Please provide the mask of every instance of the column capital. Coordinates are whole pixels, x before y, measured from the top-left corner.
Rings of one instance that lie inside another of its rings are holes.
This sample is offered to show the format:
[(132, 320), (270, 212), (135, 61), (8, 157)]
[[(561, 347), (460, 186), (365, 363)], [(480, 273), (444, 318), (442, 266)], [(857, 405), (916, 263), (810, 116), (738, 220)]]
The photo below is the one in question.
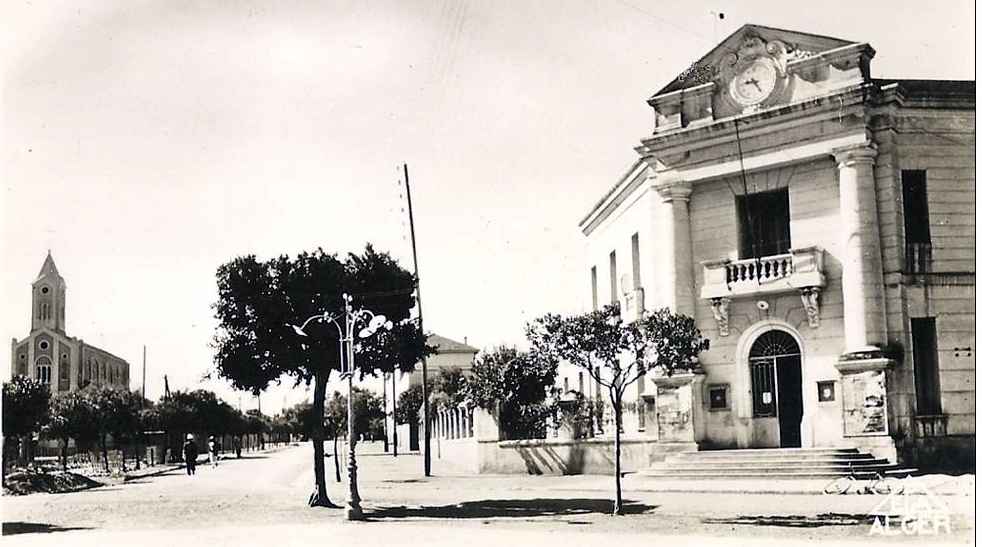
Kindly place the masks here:
[(664, 202), (670, 202), (678, 200), (688, 202), (692, 192), (692, 183), (684, 180), (675, 176), (670, 175), (658, 177), (655, 181), (654, 188)]
[(863, 163), (868, 164), (873, 164), (878, 152), (877, 147), (875, 143), (865, 143), (863, 144), (831, 150), (834, 157), (839, 168), (848, 167)]

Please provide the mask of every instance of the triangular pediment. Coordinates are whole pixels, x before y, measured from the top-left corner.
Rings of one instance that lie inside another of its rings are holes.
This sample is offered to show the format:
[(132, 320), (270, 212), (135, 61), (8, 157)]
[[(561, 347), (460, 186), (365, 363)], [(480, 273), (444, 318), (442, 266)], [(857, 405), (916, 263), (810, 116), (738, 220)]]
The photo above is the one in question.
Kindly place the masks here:
[(775, 43), (784, 45), (789, 60), (804, 58), (855, 43), (854, 41), (807, 33), (752, 24), (746, 24), (733, 33), (702, 57), (693, 63), (653, 96), (657, 96), (702, 84), (713, 80), (716, 70), (724, 61), (727, 56), (736, 55), (750, 39), (758, 38), (765, 44)]

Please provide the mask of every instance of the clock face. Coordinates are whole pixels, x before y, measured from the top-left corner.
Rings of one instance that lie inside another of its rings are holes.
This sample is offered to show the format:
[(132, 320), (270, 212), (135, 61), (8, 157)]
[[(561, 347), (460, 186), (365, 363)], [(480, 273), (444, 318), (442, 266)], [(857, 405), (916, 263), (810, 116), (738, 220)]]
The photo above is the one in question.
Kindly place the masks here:
[(772, 63), (764, 59), (757, 59), (734, 77), (730, 83), (730, 94), (734, 101), (745, 107), (758, 104), (770, 96), (776, 84), (776, 70)]

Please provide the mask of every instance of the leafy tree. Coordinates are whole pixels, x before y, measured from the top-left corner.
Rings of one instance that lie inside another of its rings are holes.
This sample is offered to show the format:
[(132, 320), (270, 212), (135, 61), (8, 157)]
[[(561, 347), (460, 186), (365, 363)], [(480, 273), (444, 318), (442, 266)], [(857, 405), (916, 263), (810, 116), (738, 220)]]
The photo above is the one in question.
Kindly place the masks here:
[(173, 454), (182, 454), (181, 446), (187, 433), (202, 433), (221, 434), (226, 432), (234, 433), (242, 418), (235, 409), (220, 399), (211, 391), (200, 389), (192, 391), (175, 391), (161, 399), (157, 405), (157, 418), (161, 427), (166, 431)]
[(396, 412), (396, 420), (398, 424), (417, 424), (419, 421), (419, 414), (421, 410), (423, 402), (423, 390), (421, 385), (417, 384), (410, 387), (399, 394)]
[(243, 423), (245, 432), (257, 435), (260, 443), (260, 449), (265, 449), (265, 435), (270, 429), (269, 418), (261, 413), (258, 409), (250, 409), (246, 411)]
[(614, 415), (615, 459), (615, 489), (614, 514), (622, 514), (620, 430), (622, 425), (623, 398), (626, 388), (649, 370), (669, 375), (679, 371), (688, 371), (698, 367), (698, 354), (705, 348), (705, 343), (692, 318), (663, 309), (647, 313), (635, 322), (624, 322), (618, 305), (609, 305), (599, 310), (566, 318), (552, 314), (541, 317), (527, 326), (526, 333), (531, 345), (534, 361), (556, 363), (565, 361), (584, 369), (598, 383), (607, 388)]
[(347, 398), (336, 391), (326, 405), (324, 416), (324, 425), (326, 435), (332, 439), (333, 447), (333, 457), (335, 470), (336, 482), (340, 482), (341, 478), (338, 448), (338, 438), (344, 434), (347, 428)]
[(320, 249), (312, 253), (303, 252), (292, 260), (285, 255), (264, 262), (251, 255), (237, 258), (219, 267), (217, 273), (219, 299), (214, 307), (219, 326), (214, 340), (216, 372), (239, 389), (247, 390), (257, 395), (286, 374), (297, 384), (314, 384), (312, 411), (315, 427), (310, 438), (314, 449), (315, 490), (310, 499), (311, 506), (334, 506), (328, 498), (324, 476), (323, 428), (326, 388), (331, 372), (340, 369), (339, 338), (334, 326), (324, 321), (312, 321), (305, 330), (306, 336), (298, 336), (290, 326), (316, 315), (339, 316), (344, 310), (342, 293), (353, 295), (355, 308), (365, 308), (384, 315), (395, 324), (393, 329), (359, 341), (356, 360), (361, 375), (412, 369), (428, 349), (418, 324), (408, 320), (415, 303), (413, 292), (416, 280), (387, 254), (377, 252), (368, 245), (361, 255), (349, 255), (344, 262)]
[(438, 408), (455, 408), (469, 399), (468, 382), (467, 378), (459, 367), (453, 367), (448, 369), (440, 369), (434, 379), (431, 394), (431, 402)]
[(78, 448), (83, 450), (90, 446), (99, 436), (99, 422), (101, 418), (91, 399), (80, 391), (58, 393), (51, 399), (51, 406), (50, 419), (45, 428), (45, 434), (50, 438), (61, 440), (61, 462), (63, 470), (67, 472), (67, 448), (69, 439), (74, 439)]
[(528, 354), (511, 347), (500, 346), (477, 355), (467, 386), (468, 396), (475, 405), (497, 414), (500, 426), (507, 438), (514, 439), (544, 437), (546, 420), (552, 411), (546, 400), (557, 373), (557, 363), (548, 359), (534, 359)]
[[(30, 452), (29, 448), (32, 434), (40, 430), (41, 426), (47, 421), (50, 405), (50, 392), (48, 386), (37, 380), (18, 375), (10, 381), (3, 384), (2, 403), (3, 407), (2, 418), (2, 427), (5, 443), (8, 438), (18, 439), (22, 448), (18, 453), (18, 464), (25, 465)], [(6, 449), (3, 454), (6, 458)]]
[[(122, 449), (126, 440), (131, 439), (139, 429), (139, 416), (140, 404), (139, 395), (129, 391), (112, 386), (100, 386), (94, 390), (86, 392), (86, 396), (90, 398), (90, 404), (95, 408), (98, 415), (98, 437), (103, 457), (105, 471), (109, 472), (107, 437), (112, 436), (114, 443)], [(125, 453), (122, 461), (125, 472)]]

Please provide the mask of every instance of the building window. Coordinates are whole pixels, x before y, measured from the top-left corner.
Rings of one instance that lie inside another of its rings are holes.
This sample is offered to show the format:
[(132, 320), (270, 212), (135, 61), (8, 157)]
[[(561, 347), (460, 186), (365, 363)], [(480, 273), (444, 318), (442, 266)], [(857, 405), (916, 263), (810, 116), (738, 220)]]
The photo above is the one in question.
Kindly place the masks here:
[(926, 170), (902, 170), (901, 175), (902, 183), (906, 266), (905, 271), (912, 273), (927, 273), (931, 259), (931, 247), (930, 224), (928, 208)]
[(591, 269), (591, 278), (592, 300), (592, 309), (597, 311), (598, 307), (598, 286), (597, 269), (594, 265)]
[(611, 251), (609, 257), (610, 290), (610, 302), (614, 304), (618, 303), (617, 284), (617, 270), (616, 251)]
[(563, 380), (563, 392), (565, 393), (569, 392), (569, 381), (568, 377), (564, 377)]
[(789, 196), (787, 187), (779, 190), (736, 196), (738, 223), (740, 230), (740, 258), (751, 258), (777, 255), (789, 252), (791, 245), (790, 234)]
[(835, 381), (821, 381), (817, 383), (818, 398), (818, 402), (831, 402), (835, 400)]
[(710, 410), (724, 410), (729, 408), (728, 388), (728, 384), (719, 384), (717, 385), (709, 385), (708, 392), (709, 406)]
[(50, 384), (52, 377), (52, 369), (51, 360), (47, 357), (42, 356), (36, 360), (36, 379), (44, 384)]
[(936, 323), (934, 318), (912, 318), (911, 323), (914, 369), (914, 378), (916, 394), (916, 406), (917, 414), (921, 416), (941, 415), (941, 395), (937, 353)]
[(637, 232), (631, 237), (632, 261), (632, 273), (633, 289), (637, 289), (641, 287), (641, 272), (640, 259), (639, 236)]

